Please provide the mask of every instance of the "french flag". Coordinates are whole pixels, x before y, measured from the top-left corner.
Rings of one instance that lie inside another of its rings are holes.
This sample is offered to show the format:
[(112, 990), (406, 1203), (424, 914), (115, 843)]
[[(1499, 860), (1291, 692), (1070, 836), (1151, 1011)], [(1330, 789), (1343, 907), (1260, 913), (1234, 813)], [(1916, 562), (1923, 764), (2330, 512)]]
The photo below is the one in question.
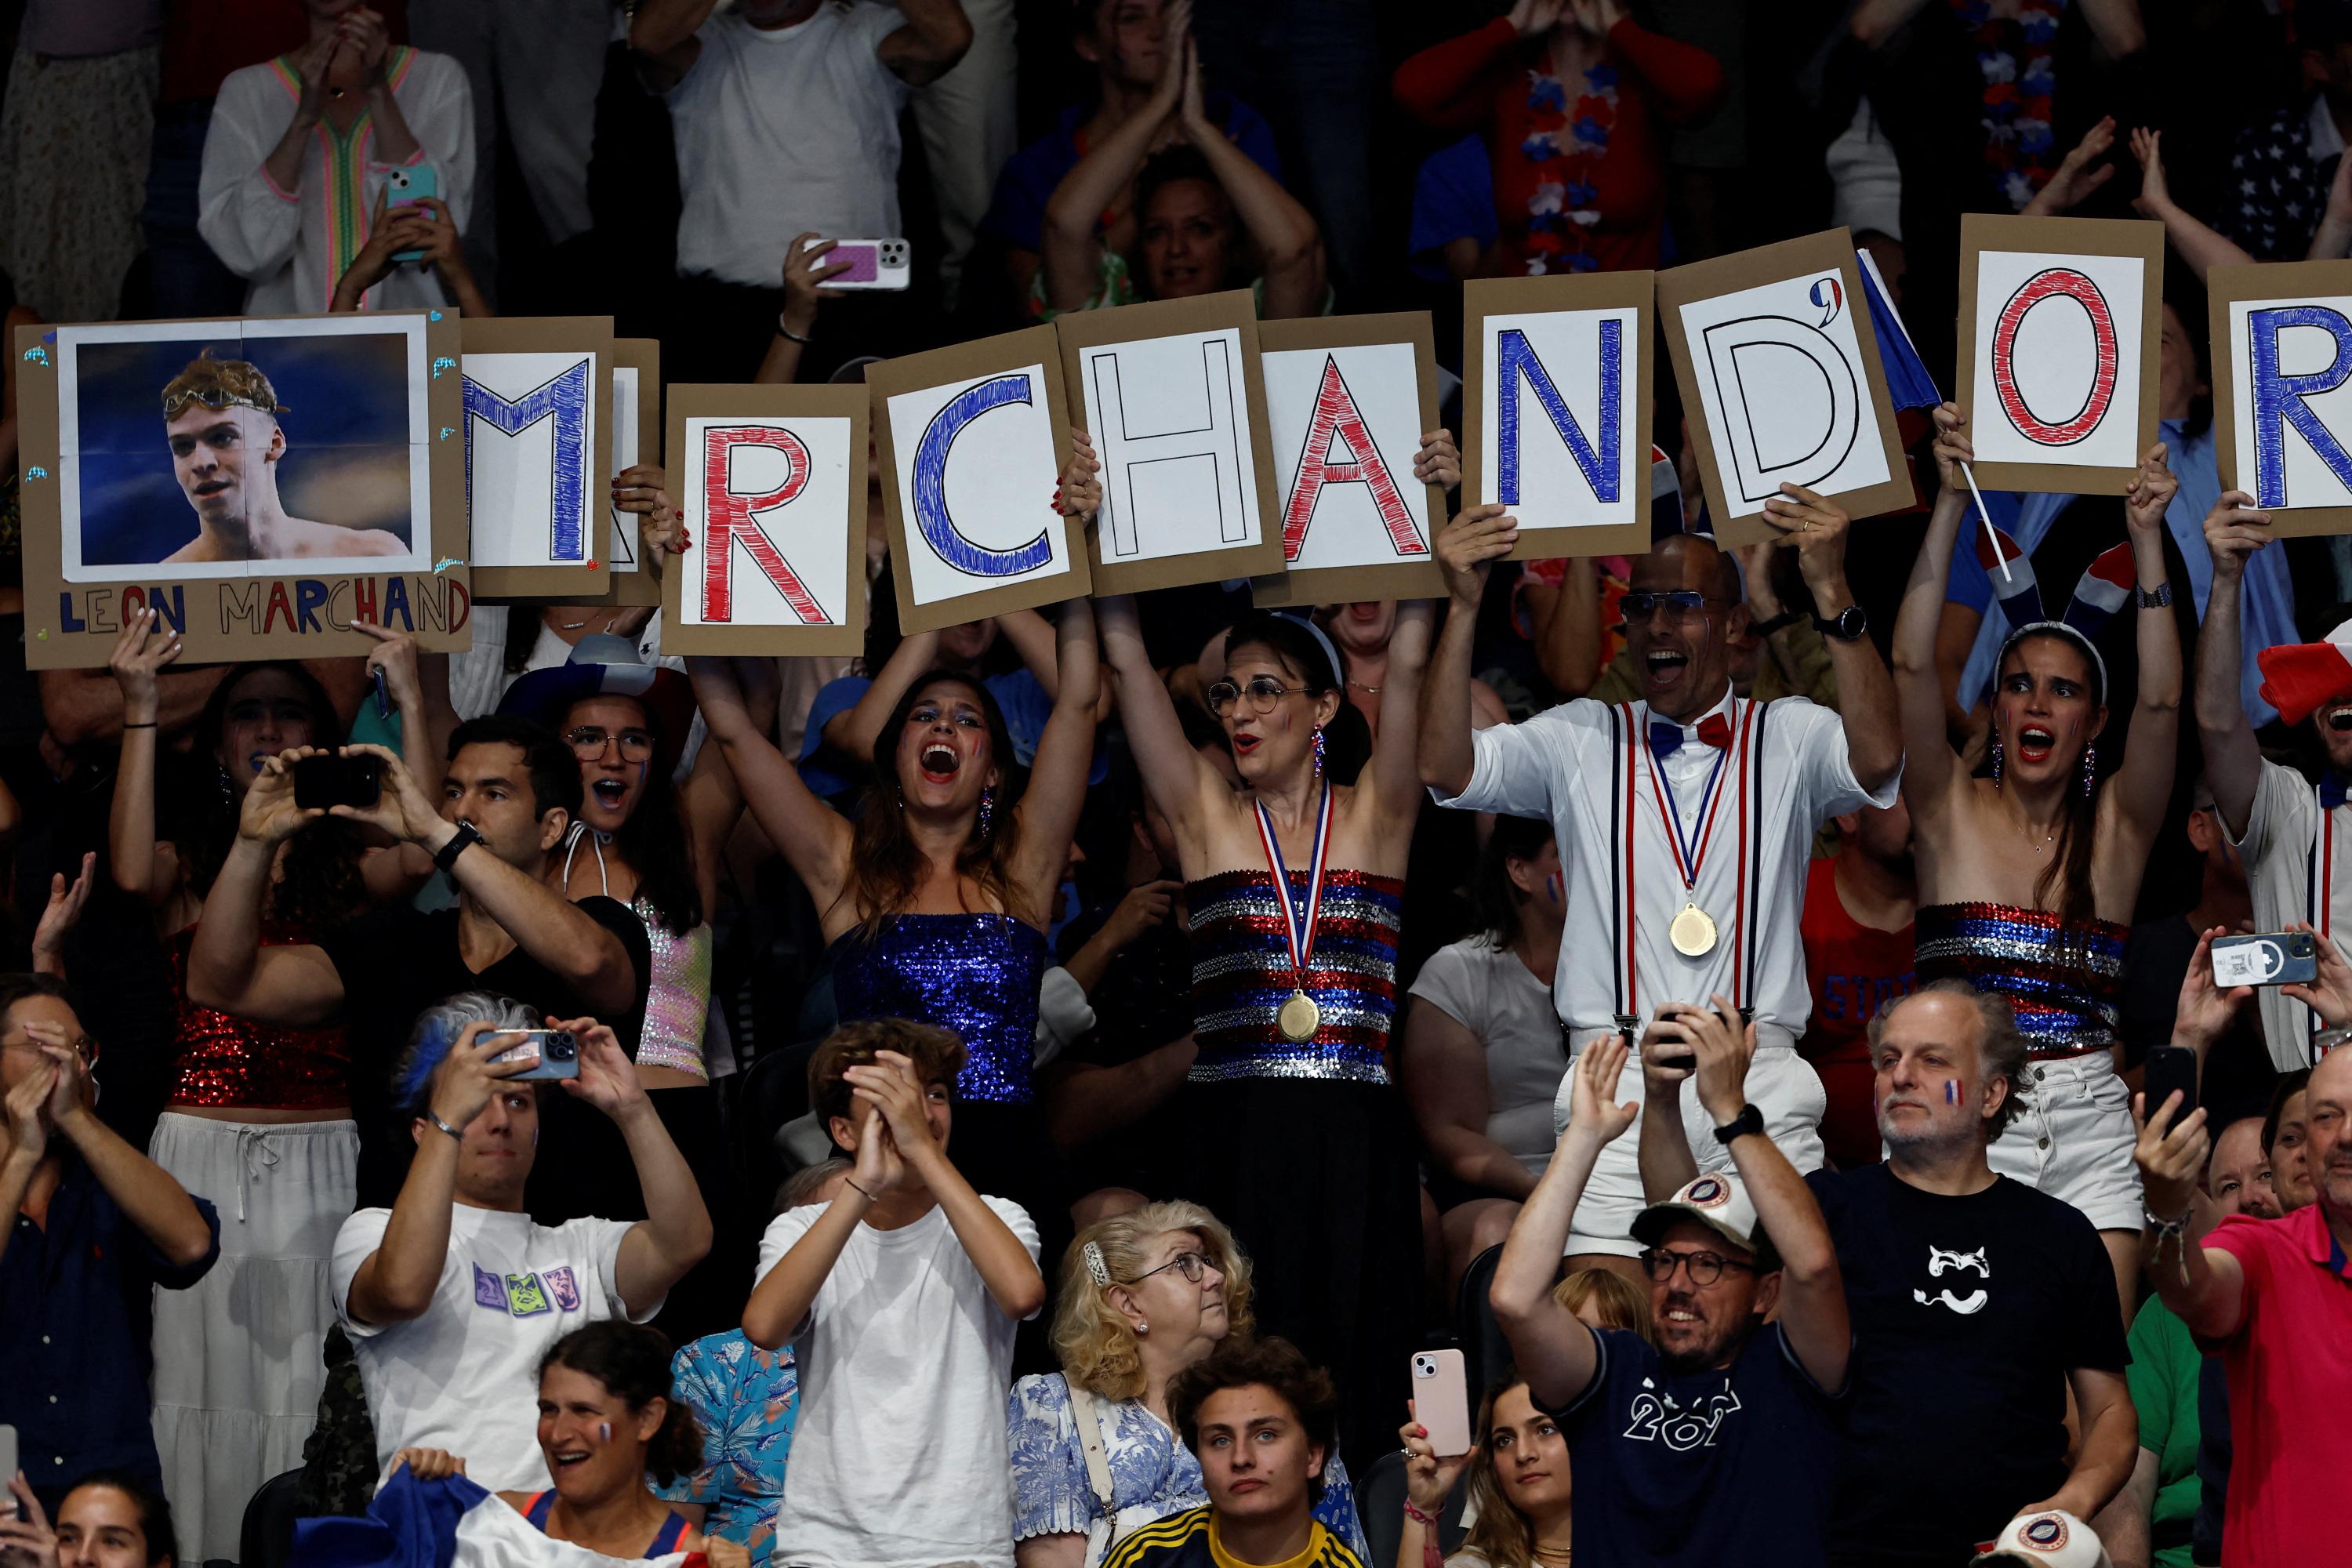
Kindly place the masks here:
[(1976, 545), (1977, 559), (1988, 576), (2007, 623), (2012, 630), (2042, 622), (2046, 618), (2038, 582), (2029, 559), (2010, 534), (1987, 526)]
[(404, 1468), (395, 1472), (375, 1497), (365, 1518), (322, 1518), (297, 1521), (289, 1568), (646, 1568), (648, 1563), (666, 1568), (708, 1568), (703, 1552), (679, 1552), (655, 1559), (617, 1559), (546, 1536), (496, 1495), (461, 1476), (420, 1482)]
[(2137, 588), (2136, 564), (2131, 546), (2127, 541), (2109, 548), (2094, 560), (2078, 583), (2063, 620), (2094, 641), (2113, 616), (2133, 597)]

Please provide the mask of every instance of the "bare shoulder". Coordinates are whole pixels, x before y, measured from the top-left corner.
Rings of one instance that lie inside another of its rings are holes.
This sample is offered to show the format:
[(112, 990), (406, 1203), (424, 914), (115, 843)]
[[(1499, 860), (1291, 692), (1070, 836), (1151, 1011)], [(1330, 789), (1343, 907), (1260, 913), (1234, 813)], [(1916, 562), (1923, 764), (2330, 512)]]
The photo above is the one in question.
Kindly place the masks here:
[(381, 557), (407, 554), (408, 545), (389, 530), (351, 528), (306, 521), (289, 520), (290, 550), (286, 552), (289, 558), (334, 558)]

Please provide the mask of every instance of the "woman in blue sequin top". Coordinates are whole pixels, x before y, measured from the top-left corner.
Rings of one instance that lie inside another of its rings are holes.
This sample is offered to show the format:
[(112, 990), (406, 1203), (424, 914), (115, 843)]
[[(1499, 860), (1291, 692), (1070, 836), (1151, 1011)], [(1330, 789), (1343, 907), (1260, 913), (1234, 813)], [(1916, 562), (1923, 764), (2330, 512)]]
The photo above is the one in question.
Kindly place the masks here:
[[(1902, 789), (1913, 818), (1919, 885), (1917, 981), (1957, 978), (2008, 996), (2033, 1058), (2023, 1084), (2010, 1084), (2023, 1110), (1989, 1147), (1993, 1170), (2075, 1205), (2104, 1234), (2124, 1301), (2133, 1301), (2142, 1217), (2128, 1092), (2115, 1057), (2124, 945), (2145, 868), (2171, 793), (2182, 682), (2180, 639), (2165, 574), (2165, 511), (2176, 487), (2160, 444), (2147, 450), (2124, 500), (2128, 541), (2095, 562), (2062, 620), (2044, 613), (2027, 563), (1989, 568), (2011, 630), (2000, 650), (1992, 696), (1990, 777), (1972, 777), (1950, 746), (1936, 654), (1954, 550), (1970, 517), (1969, 482), (1959, 467), (1973, 458), (1964, 411), (1948, 402), (1936, 411), (1936, 455), (1943, 485), (1893, 631), (1894, 667), (1907, 751)], [(2136, 639), (2137, 690), (2120, 763), (2099, 782), (2095, 750), (2109, 721), (2106, 668), (2095, 637), (2111, 614), (2127, 616)], [(1881, 1118), (1889, 1142), (1934, 1133), (1937, 1111), (1906, 1105)], [(1961, 1080), (1961, 1103), (1998, 1105), (1992, 1086)], [(2184, 374), (2168, 343), (2164, 375)]]
[(1003, 718), (990, 692), (970, 675), (943, 670), (917, 674), (894, 658), (876, 681), (902, 683), (875, 745), (863, 809), (854, 825), (819, 800), (752, 718), (735, 671), (726, 660), (689, 662), (711, 738), (722, 747), (753, 815), (810, 890), (829, 945), (840, 1018), (904, 1016), (957, 1032), (969, 1059), (958, 1080), (953, 1159), (979, 1191), (1021, 1201), (1046, 1228), (1067, 1202), (1054, 1176), (1030, 1074), (1042, 979), (1048, 962), (1044, 929), (1065, 871), (1086, 790), (1100, 685), (1091, 605), (1082, 599), (1059, 607), (1055, 700), (1023, 788)]
[[(1360, 1455), (1393, 1446), (1394, 1408), (1370, 1392), (1393, 1387), (1410, 1346), (1420, 1260), (1419, 1191), (1412, 1133), (1385, 1062), (1394, 1012), (1398, 923), (1409, 844), (1423, 799), (1413, 752), (1421, 679), (1431, 649), (1433, 605), (1421, 602), (1401, 607), (1381, 694), (1380, 745), (1344, 695), (1344, 672), (1327, 637), (1303, 619), (1261, 614), (1234, 626), (1224, 640), (1225, 673), (1209, 692), (1244, 785), (1240, 792), (1192, 746), (1142, 639), (1132, 600), (1100, 602), (1104, 655), (1144, 788), (1176, 836), (1193, 954), (1198, 1057), (1176, 1105), (1191, 1157), (1186, 1195), (1224, 1218), (1249, 1254), (1267, 1261), (1257, 1308), (1265, 1331), (1293, 1339), (1358, 1397), (1342, 1414), (1342, 1444)], [(1328, 799), (1328, 827), (1318, 913), (1303, 973), (1294, 965), (1290, 914), (1316, 890), (1317, 832)], [(1415, 474), (1442, 483), (1456, 465), (1448, 436), (1425, 437)], [(1289, 1037), (1281, 1025), (1286, 1003), (1313, 1017), (1305, 1038)], [(1278, 847), (1286, 892), (1269, 869), (1268, 833)]]

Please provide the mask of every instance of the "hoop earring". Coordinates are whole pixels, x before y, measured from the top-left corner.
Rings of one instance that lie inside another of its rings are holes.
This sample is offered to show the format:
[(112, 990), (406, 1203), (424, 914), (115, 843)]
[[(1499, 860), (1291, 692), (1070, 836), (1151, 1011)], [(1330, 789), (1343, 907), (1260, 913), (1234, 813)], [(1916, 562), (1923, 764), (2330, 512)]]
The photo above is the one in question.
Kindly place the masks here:
[(990, 837), (992, 826), (994, 790), (992, 785), (984, 788), (979, 803), (978, 815), (978, 836), (983, 839)]
[(2095, 785), (2095, 744), (2088, 744), (2085, 749), (2083, 765), (2083, 786), (2084, 794), (2087, 798), (2093, 794)]
[(1324, 772), (1325, 764), (1326, 748), (1323, 730), (1319, 726), (1312, 731), (1313, 771), (1316, 776), (1320, 777)]
[(1997, 736), (1991, 742), (1990, 752), (1992, 766), (1992, 786), (1998, 791), (2001, 788), (2003, 766), (2003, 750), (2000, 740)]

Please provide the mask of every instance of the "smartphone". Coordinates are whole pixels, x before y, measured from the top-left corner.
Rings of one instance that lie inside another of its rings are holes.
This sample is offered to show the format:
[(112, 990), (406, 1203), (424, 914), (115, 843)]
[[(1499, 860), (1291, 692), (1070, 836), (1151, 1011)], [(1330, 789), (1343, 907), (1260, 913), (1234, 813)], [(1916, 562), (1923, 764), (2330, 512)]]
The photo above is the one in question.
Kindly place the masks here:
[[(384, 182), (387, 212), (404, 205), (415, 205), (423, 197), (439, 198), (436, 174), (428, 165), (395, 167), (386, 174)], [(394, 254), (394, 261), (406, 263), (423, 259), (425, 252), (412, 249)]]
[(1436, 1455), (1444, 1458), (1466, 1454), (1474, 1444), (1464, 1359), (1459, 1350), (1439, 1350), (1414, 1353), (1411, 1359), (1413, 1420), (1425, 1430)]
[(2220, 937), (2210, 946), (2213, 981), (2223, 991), (2239, 986), (2267, 986), (2314, 983), (2317, 976), (2316, 939), (2310, 931)]
[(2150, 1048), (2144, 1065), (2143, 1091), (2147, 1114), (2152, 1118), (2174, 1091), (2181, 1094), (2181, 1103), (2172, 1121), (2174, 1127), (2198, 1105), (2196, 1054), (2181, 1047), (2166, 1046)]
[(298, 759), (293, 769), (296, 805), (302, 809), (324, 809), (339, 805), (364, 809), (377, 804), (381, 790), (381, 759), (363, 753), (350, 756), (322, 755)]
[(11, 1515), (21, 1521), (25, 1518), (23, 1505), (5, 1490), (8, 1481), (15, 1477), (20, 1468), (17, 1430), (11, 1425), (0, 1425), (0, 1500), (4, 1500)]
[[(910, 246), (905, 238), (839, 239), (823, 260), (824, 265), (849, 262), (849, 269), (826, 279), (821, 287), (828, 289), (906, 290), (910, 285)], [(814, 248), (819, 240), (803, 248)]]
[(506, 1081), (532, 1081), (577, 1079), (579, 1071), (578, 1042), (574, 1035), (568, 1031), (547, 1029), (504, 1031), (499, 1037), (520, 1042), (491, 1059), (499, 1062), (522, 1052), (538, 1058), (533, 1067), (510, 1078)]

